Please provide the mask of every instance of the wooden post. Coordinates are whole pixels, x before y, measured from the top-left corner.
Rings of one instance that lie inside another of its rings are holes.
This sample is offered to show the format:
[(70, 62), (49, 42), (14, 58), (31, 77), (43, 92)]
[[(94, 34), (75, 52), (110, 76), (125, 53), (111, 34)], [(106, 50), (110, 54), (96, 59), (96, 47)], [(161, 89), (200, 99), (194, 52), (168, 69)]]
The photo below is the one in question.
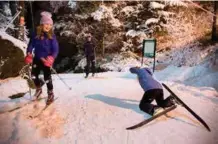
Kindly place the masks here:
[[(104, 58), (105, 50), (104, 44), (104, 40), (105, 26), (105, 21), (103, 17), (103, 32), (102, 43), (102, 55)], [(102, 5), (104, 5), (104, 0), (102, 0)], [(105, 13), (103, 13), (103, 15), (104, 17)]]
[(212, 35), (211, 39), (212, 41), (216, 41), (217, 39), (217, 27), (216, 29), (217, 21), (216, 23), (217, 19), (216, 17), (217, 13), (217, 3), (218, 2), (214, 1), (214, 12), (215, 16), (214, 14), (213, 19), (212, 31)]
[(143, 40), (142, 52), (142, 56), (141, 67), (143, 67), (144, 59), (144, 48), (145, 40)]
[(153, 74), (155, 70), (156, 57), (156, 39), (153, 41), (155, 41), (154, 48), (154, 57), (153, 70)]
[(25, 9), (25, 5), (24, 1), (19, 1), (19, 7), (21, 8), (21, 12), (18, 18), (19, 18), (18, 29), (18, 36), (17, 34), (18, 37), (17, 38), (23, 41), (24, 40), (25, 32), (24, 25), (25, 27), (25, 17), (24, 19), (25, 11), (24, 13)]

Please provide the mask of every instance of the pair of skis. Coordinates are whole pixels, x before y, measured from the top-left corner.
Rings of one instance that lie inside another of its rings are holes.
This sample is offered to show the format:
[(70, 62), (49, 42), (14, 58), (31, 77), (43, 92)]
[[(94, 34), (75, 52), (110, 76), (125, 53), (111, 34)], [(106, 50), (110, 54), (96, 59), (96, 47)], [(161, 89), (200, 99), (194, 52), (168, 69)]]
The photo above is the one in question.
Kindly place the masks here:
[(48, 104), (46, 104), (46, 105), (37, 115), (33, 116), (29, 116), (31, 119), (36, 118), (42, 114), (48, 107), (54, 103), (54, 101), (55, 101), (59, 98), (57, 97), (56, 97), (52, 103)]
[[(30, 118), (35, 118), (42, 114), (44, 110), (45, 111), (52, 103), (53, 104), (55, 100), (57, 100), (58, 97), (57, 97), (55, 98), (54, 98), (53, 102), (50, 103), (50, 104), (46, 104), (44, 108), (39, 112), (41, 113), (39, 113), (33, 117), (34, 116), (30, 116)], [(33, 102), (35, 101), (39, 101), (46, 98), (44, 97), (40, 97), (40, 98), (33, 100), (31, 101)], [(42, 82), (41, 87), (45, 86), (43, 85), (45, 84), (49, 81), (43, 81), (42, 79), (43, 84)], [(38, 97), (40, 95), (39, 93)], [(36, 95), (35, 97), (37, 97)]]
[[(46, 97), (40, 97), (36, 99), (32, 99), (31, 97), (31, 100), (26, 104), (22, 106), (17, 107), (13, 109), (8, 110), (8, 111), (3, 112), (1, 113), (12, 112), (21, 108), (25, 106), (26, 105), (33, 103), (38, 102), (42, 100), (46, 99)], [(45, 81), (41, 80), (42, 83), (41, 83), (40, 87), (43, 87), (44, 85), (45, 84), (49, 81)], [(45, 108), (43, 108), (43, 112), (46, 108), (47, 110), (47, 107), (53, 103), (58, 97), (56, 97), (52, 103), (48, 105), (45, 106)], [(38, 96), (33, 96), (36, 97)]]
[[(164, 88), (166, 88), (175, 99), (177, 103), (185, 108), (205, 127), (208, 131), (211, 131), (209, 127), (203, 119), (199, 116), (189, 107), (173, 92), (172, 91), (167, 85), (163, 83), (162, 86), (163, 84)], [(154, 116), (139, 123), (133, 126), (126, 128), (128, 130), (132, 130), (140, 127), (152, 121), (153, 120), (154, 120), (163, 115), (164, 115), (169, 112), (173, 110), (178, 106), (174, 105), (166, 109), (162, 112), (156, 115), (154, 115)]]
[(130, 130), (138, 128), (146, 124), (159, 117), (173, 110), (178, 106), (174, 105), (166, 109), (160, 113), (151, 117), (151, 118), (145, 120), (133, 126), (127, 128), (125, 129)]

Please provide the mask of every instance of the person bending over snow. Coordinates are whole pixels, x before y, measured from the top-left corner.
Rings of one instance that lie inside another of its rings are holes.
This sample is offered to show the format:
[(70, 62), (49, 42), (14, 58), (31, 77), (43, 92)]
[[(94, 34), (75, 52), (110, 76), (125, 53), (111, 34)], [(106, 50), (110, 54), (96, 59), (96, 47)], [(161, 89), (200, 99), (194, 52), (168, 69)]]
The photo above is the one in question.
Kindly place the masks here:
[[(167, 97), (169, 98), (164, 99), (163, 87), (162, 86), (158, 81), (154, 79), (153, 74), (148, 68), (146, 68), (132, 67), (131, 69), (130, 67), (130, 72), (136, 74), (138, 78), (140, 86), (142, 87), (145, 93), (144, 94), (140, 102), (139, 106), (140, 110), (141, 110), (151, 115), (155, 115), (163, 111), (163, 108), (166, 108), (171, 106), (174, 105), (174, 98), (171, 96)], [(151, 104), (153, 100), (156, 100), (157, 105), (155, 105)]]

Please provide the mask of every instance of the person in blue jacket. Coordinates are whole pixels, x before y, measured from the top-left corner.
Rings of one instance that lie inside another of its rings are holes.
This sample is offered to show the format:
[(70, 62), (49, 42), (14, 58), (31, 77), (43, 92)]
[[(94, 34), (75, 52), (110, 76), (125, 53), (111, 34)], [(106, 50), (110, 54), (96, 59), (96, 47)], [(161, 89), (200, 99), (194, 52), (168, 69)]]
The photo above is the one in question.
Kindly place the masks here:
[[(34, 82), (36, 86), (36, 92), (34, 96), (38, 99), (40, 95), (42, 92), (42, 87), (41, 89), (42, 84), (41, 80), (39, 78), (40, 71), (43, 71), (44, 75), (44, 79), (47, 85), (48, 93), (47, 105), (48, 104), (50, 104), (54, 99), (53, 87), (51, 73), (51, 68), (54, 62), (54, 61), (58, 54), (59, 50), (58, 41), (57, 43), (56, 37), (53, 33), (52, 28), (53, 22), (51, 16), (51, 14), (47, 12), (42, 12), (41, 15), (40, 25), (37, 29), (36, 33), (33, 33), (27, 48), (27, 55), (25, 58), (25, 63), (28, 64), (32, 64), (32, 75), (34, 78)], [(34, 59), (33, 56), (33, 50), (34, 52)]]
[[(173, 99), (174, 100), (172, 96), (170, 96), (164, 100), (164, 95), (162, 85), (158, 81), (153, 78), (153, 73), (149, 70), (151, 69), (145, 68), (134, 67), (130, 68), (130, 70), (131, 73), (137, 74), (140, 85), (143, 89), (145, 93), (144, 94), (140, 102), (139, 106), (140, 110), (141, 110), (151, 115), (154, 115), (164, 110), (162, 109), (173, 105), (174, 103)], [(156, 100), (157, 105), (151, 104), (153, 100)]]

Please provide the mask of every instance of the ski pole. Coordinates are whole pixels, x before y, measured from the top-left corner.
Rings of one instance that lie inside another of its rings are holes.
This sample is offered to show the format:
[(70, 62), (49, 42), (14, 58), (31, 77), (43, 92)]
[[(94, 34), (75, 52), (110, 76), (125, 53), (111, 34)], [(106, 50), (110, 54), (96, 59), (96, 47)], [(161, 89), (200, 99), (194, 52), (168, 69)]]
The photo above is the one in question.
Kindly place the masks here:
[(51, 67), (51, 69), (59, 78), (68, 88), (69, 90), (73, 89), (65, 83), (65, 82), (59, 75), (54, 68)]
[[(28, 66), (29, 66), (28, 75), (29, 75), (29, 79), (31, 79), (31, 71), (32, 67), (30, 63)], [(30, 99), (32, 98), (30, 85), (29, 87)]]

